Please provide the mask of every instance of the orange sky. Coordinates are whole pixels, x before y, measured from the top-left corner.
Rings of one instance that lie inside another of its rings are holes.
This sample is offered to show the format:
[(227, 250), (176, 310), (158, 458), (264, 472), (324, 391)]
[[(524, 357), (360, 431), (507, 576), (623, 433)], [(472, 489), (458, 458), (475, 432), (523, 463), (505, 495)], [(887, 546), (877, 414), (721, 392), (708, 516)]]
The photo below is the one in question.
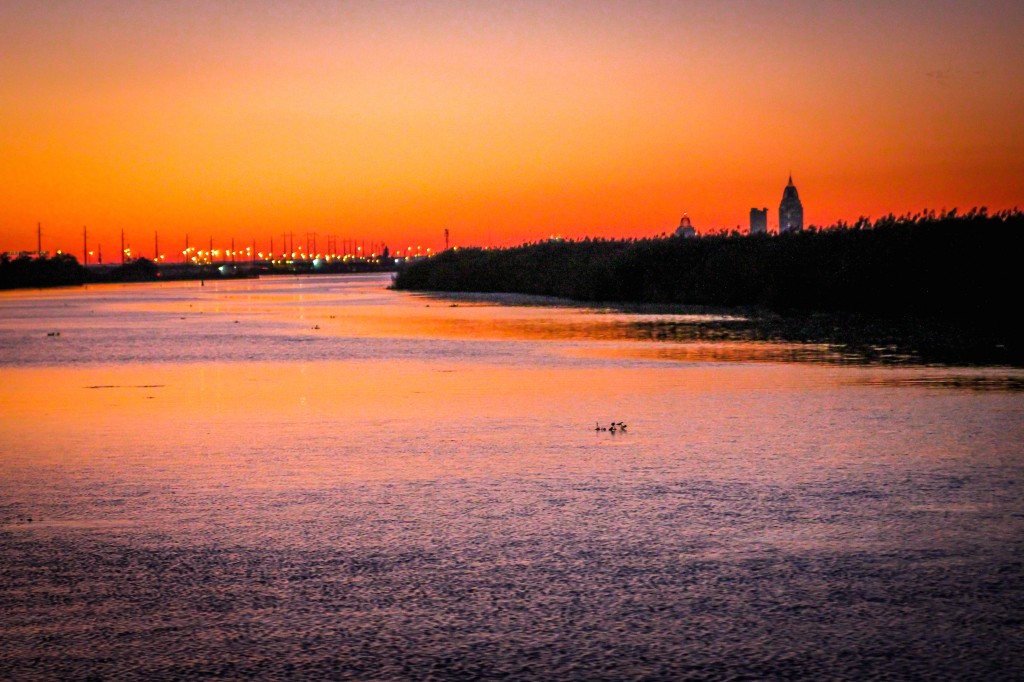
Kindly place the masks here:
[(454, 244), (509, 245), (548, 236), (647, 236), (673, 230), (686, 211), (700, 231), (747, 224), (750, 206), (767, 206), (772, 227), (787, 175), (792, 169), (809, 224), (942, 207), (1008, 209), (1024, 202), (1024, 13), (1019, 2), (755, 2), (335, 2), (71, 2), (6, 0), (0, 7), (0, 250), (35, 249), (37, 221), (43, 224), (43, 250), (63, 248), (81, 257), (83, 225), (112, 261), (122, 228), (138, 254), (152, 256), (154, 230), (169, 258), (181, 251), (186, 233), (196, 243), (236, 241), (263, 249), (289, 231), (304, 246), (306, 233), (387, 242), (394, 251), (411, 244), (441, 248), (446, 227)]

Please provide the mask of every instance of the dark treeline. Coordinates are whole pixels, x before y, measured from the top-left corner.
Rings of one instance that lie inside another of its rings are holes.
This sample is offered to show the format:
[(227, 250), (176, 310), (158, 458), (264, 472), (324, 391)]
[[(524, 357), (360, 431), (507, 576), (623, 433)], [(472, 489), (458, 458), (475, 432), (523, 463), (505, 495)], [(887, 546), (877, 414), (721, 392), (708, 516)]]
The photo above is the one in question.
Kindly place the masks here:
[(4, 256), (0, 257), (0, 289), (57, 287), (106, 282), (128, 282), (151, 281), (157, 278), (158, 267), (150, 260), (143, 258), (135, 259), (122, 265), (99, 269), (88, 269), (82, 266), (72, 254), (59, 254), (52, 257), (41, 257), (23, 256), (13, 259)]
[(5, 254), (0, 257), (0, 289), (7, 289), (28, 287), (35, 288), (59, 286), (82, 285), (86, 280), (86, 271), (72, 255), (60, 254), (50, 258), (22, 256), (12, 259)]
[(504, 292), (563, 297), (583, 301), (760, 307), (776, 311), (842, 311), (892, 315), (907, 313), (966, 321), (1009, 312), (998, 308), (1021, 292), (1018, 270), (1024, 242), (1024, 213), (1014, 210), (991, 215), (983, 208), (965, 214), (929, 212), (901, 217), (890, 215), (871, 222), (866, 219), (779, 236), (724, 234), (689, 239), (676, 237), (629, 240), (550, 241), (497, 250), (470, 248), (451, 250), (401, 269), (393, 285), (399, 289), (447, 291)]
[(146, 258), (133, 259), (117, 266), (98, 266), (83, 267), (71, 254), (59, 254), (53, 257), (36, 257), (25, 254), (14, 259), (0, 255), (0, 289), (37, 288), (80, 285), (94, 283), (144, 282), (164, 280), (228, 279), (290, 274), (340, 274), (394, 271), (394, 261), (380, 259), (340, 260), (315, 265), (312, 261), (280, 263), (252, 262), (226, 263), (221, 268), (216, 265), (177, 264), (157, 264)]

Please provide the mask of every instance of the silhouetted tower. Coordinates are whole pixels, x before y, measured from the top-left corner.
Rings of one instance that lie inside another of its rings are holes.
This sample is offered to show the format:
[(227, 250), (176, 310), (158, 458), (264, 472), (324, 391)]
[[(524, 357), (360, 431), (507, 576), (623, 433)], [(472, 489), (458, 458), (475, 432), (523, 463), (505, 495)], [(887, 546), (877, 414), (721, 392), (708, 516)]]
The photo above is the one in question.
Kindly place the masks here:
[(449, 250), (449, 231), (447, 228), (444, 230), (445, 246), (445, 250)]
[(767, 232), (768, 216), (768, 210), (766, 207), (761, 209), (753, 208), (750, 209), (750, 225), (749, 232), (751, 235), (758, 234), (763, 234)]
[(691, 238), (696, 236), (696, 231), (692, 224), (691, 220), (688, 214), (684, 214), (680, 221), (680, 223), (675, 232), (676, 236)]
[(779, 210), (779, 233), (782, 234), (789, 232), (800, 232), (803, 228), (803, 208), (796, 188), (790, 175), (788, 184), (785, 188)]

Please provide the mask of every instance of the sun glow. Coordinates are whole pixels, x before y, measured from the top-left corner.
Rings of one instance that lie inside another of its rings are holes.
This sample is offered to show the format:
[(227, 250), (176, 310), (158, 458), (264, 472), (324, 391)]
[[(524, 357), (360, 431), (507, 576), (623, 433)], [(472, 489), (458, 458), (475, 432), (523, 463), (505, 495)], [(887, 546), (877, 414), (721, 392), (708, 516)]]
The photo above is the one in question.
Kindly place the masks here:
[[(685, 211), (700, 231), (746, 225), (750, 206), (776, 208), (789, 171), (801, 188), (809, 224), (930, 208), (983, 205), (999, 210), (1021, 202), (1024, 171), (1024, 95), (1020, 13), (995, 6), (956, 6), (924, 16), (909, 6), (858, 8), (799, 2), (784, 14), (767, 5), (571, 2), (550, 5), (440, 2), (381, 6), (302, 2), (286, 13), (277, 3), (111, 4), (26, 5), (4, 10), (8, 32), (0, 94), (5, 119), (0, 138), (7, 162), (0, 168), (0, 249), (33, 249), (39, 222), (46, 246), (80, 254), (82, 224), (90, 225), (90, 249), (104, 243), (115, 253), (119, 230), (146, 244), (155, 230), (178, 250), (189, 233), (225, 243), (236, 237), (266, 251), (283, 230), (439, 250), (450, 228), (453, 244), (495, 246), (541, 239), (554, 232), (565, 236), (646, 236), (672, 231)], [(308, 250), (291, 248), (291, 258), (309, 258)], [(957, 44), (956, 63), (949, 63), (949, 44)]]

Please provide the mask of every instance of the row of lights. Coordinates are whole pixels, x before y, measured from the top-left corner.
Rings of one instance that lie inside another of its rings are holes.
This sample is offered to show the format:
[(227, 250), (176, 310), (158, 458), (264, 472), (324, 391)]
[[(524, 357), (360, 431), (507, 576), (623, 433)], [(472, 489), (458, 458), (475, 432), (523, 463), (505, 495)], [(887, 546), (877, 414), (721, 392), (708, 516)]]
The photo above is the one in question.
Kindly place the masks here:
[[(252, 247), (247, 247), (243, 250), (218, 249), (204, 250), (189, 247), (181, 252), (185, 259), (195, 263), (208, 262), (218, 258), (231, 258), (237, 256), (248, 258), (252, 258)], [(348, 254), (341, 256), (334, 254), (305, 254), (301, 247), (298, 251), (294, 251), (290, 254), (281, 252), (281, 260), (311, 260), (322, 259), (329, 262), (333, 260), (341, 260), (345, 261), (363, 258), (362, 247), (357, 247), (357, 254)], [(406, 258), (424, 254), (421, 246), (415, 247), (416, 252), (411, 245), (406, 252)], [(274, 259), (275, 254), (260, 252), (255, 255), (260, 259)], [(426, 250), (426, 255), (431, 255), (433, 251), (429, 246)], [(366, 257), (377, 258), (379, 254), (375, 252)], [(394, 255), (402, 258), (402, 252), (398, 251)], [(125, 249), (126, 255), (130, 258), (130, 249)], [(161, 261), (165, 256), (160, 256)]]
[[(210, 263), (215, 259), (222, 258), (243, 257), (247, 259), (252, 257), (252, 247), (247, 247), (243, 250), (217, 249), (211, 250), (203, 250), (190, 247), (181, 252), (187, 261), (198, 264), (203, 263)], [(311, 260), (322, 259), (328, 262), (335, 260), (349, 261), (364, 258), (361, 247), (357, 247), (358, 254), (347, 254), (341, 257), (336, 254), (305, 254), (300, 247), (299, 251), (289, 253), (282, 253), (280, 260)], [(411, 245), (405, 253), (405, 258), (410, 258), (425, 255), (421, 246), (415, 247), (415, 254)], [(256, 256), (261, 260), (267, 259), (274, 260), (274, 254), (270, 253), (257, 252)], [(124, 249), (124, 255), (127, 261), (132, 259), (132, 251), (129, 247)], [(432, 255), (433, 251), (429, 247), (424, 251), (427, 256)], [(403, 257), (402, 251), (390, 255), (399, 258)], [(160, 261), (166, 261), (166, 256), (162, 254), (156, 258)], [(373, 253), (366, 257), (374, 259), (378, 257), (378, 253)], [(97, 254), (90, 249), (88, 256), (93, 257)], [(58, 250), (56, 255), (61, 255), (62, 251)]]

